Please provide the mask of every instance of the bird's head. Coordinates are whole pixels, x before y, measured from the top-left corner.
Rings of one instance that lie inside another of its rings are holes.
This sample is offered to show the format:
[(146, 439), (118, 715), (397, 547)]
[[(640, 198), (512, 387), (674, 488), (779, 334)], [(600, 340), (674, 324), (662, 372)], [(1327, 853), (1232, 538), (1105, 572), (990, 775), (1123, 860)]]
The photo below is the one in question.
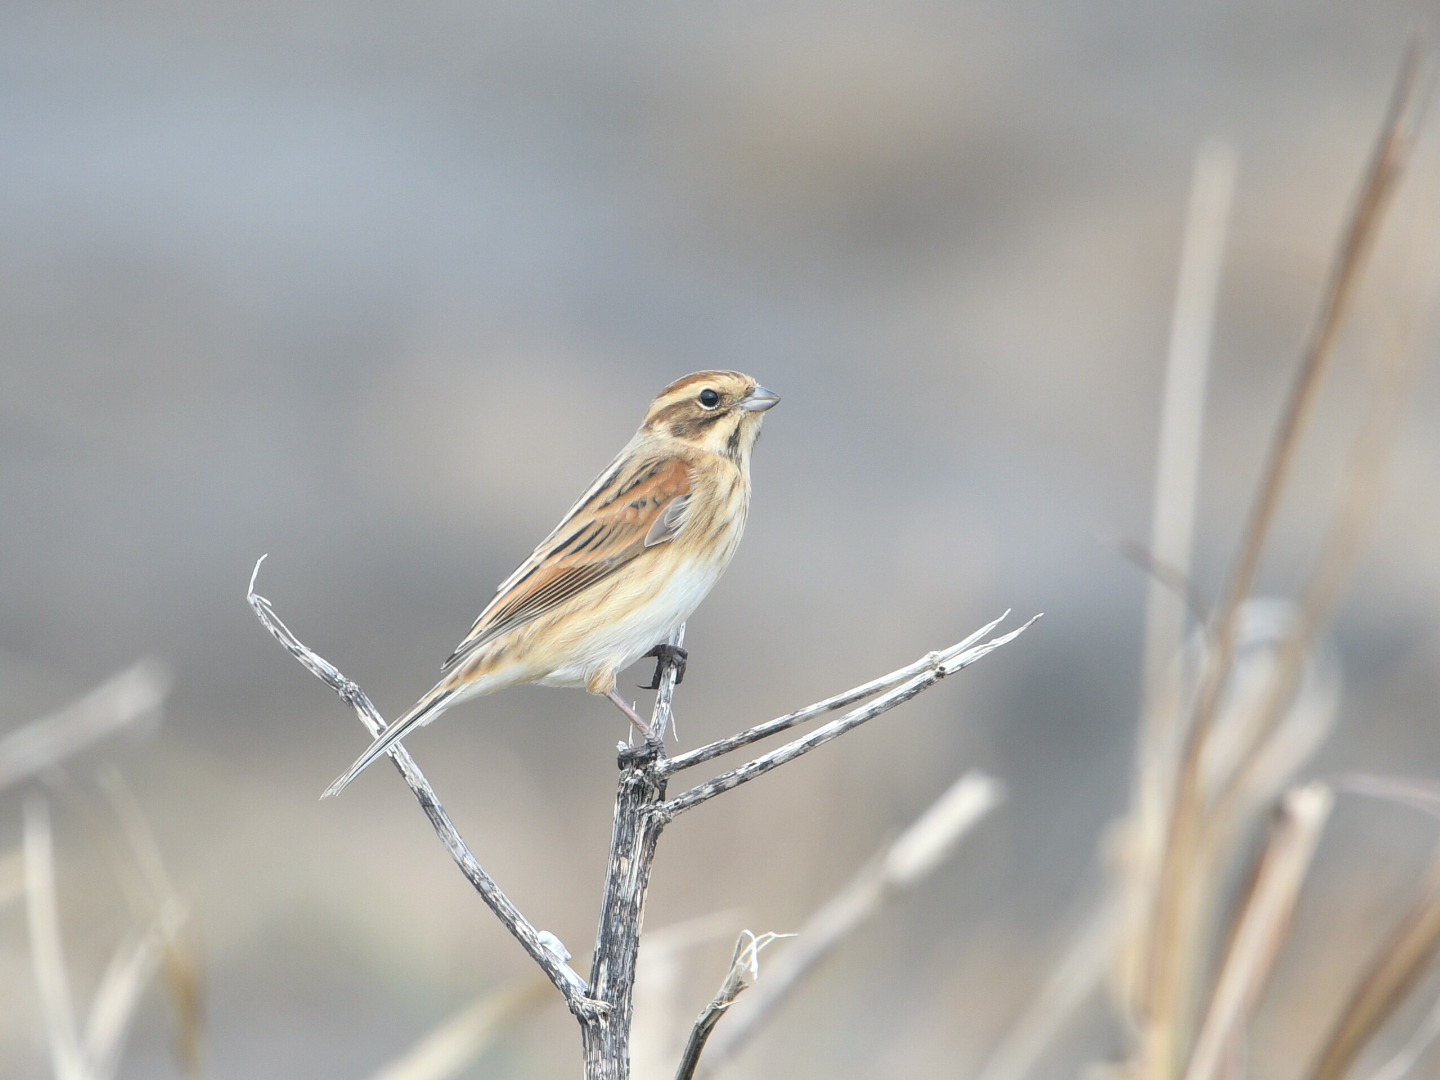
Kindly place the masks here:
[(641, 431), (681, 440), (739, 461), (746, 459), (759, 432), (764, 412), (779, 402), (779, 396), (760, 385), (750, 376), (735, 371), (704, 371), (688, 375), (667, 386), (651, 404)]

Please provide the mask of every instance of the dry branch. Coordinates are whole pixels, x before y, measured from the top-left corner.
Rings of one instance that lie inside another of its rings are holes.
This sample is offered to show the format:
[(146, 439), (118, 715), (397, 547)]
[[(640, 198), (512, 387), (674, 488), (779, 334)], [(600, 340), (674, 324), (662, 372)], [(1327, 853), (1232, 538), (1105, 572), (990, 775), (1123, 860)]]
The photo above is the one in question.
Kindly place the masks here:
[(708, 761), (805, 722), (826, 712), (838, 710), (882, 691), (888, 690), (914, 677), (932, 673), (954, 660), (978, 642), (1009, 616), (1009, 609), (998, 618), (949, 648), (929, 653), (913, 663), (844, 692), (683, 754), (657, 762), (656, 771), (665, 776)]
[(739, 995), (759, 978), (759, 954), (768, 945), (779, 938), (792, 936), (768, 932), (758, 936), (746, 929), (737, 940), (727, 975), (720, 989), (695, 1022), (677, 1070), (675, 1080), (693, 1080), (702, 1053), (711, 1034), (721, 1017), (728, 1011)]
[[(1042, 616), (1036, 615), (1017, 629), (987, 642), (958, 651), (948, 650), (949, 658), (927, 666), (919, 673), (870, 703), (847, 714), (774, 751), (699, 785), (664, 803), (661, 810), (668, 818), (749, 781), (797, 758), (861, 725), (925, 691), (947, 676), (965, 668), (1017, 637)], [(979, 634), (986, 632), (996, 624), (992, 623)], [(963, 642), (954, 649), (961, 649)]]
[[(396, 744), (387, 751), (454, 861), (488, 906), (559, 990), (571, 1011), (581, 1018), (594, 1017), (600, 1009), (587, 995), (588, 987), (503, 893), (471, 853), (428, 782), (403, 745)], [(278, 642), (308, 670), (332, 689), (350, 706), (373, 737), (378, 737), (388, 726), (362, 689), (327, 661), (301, 643), (275, 613), (269, 601), (253, 591), (263, 556), (252, 573), (247, 598), (260, 620)]]
[[(801, 711), (701, 749), (679, 764), (683, 768), (755, 741), (808, 718), (892, 686), (891, 692), (775, 751), (666, 802), (667, 762), (663, 737), (672, 720), (671, 704), (678, 674), (672, 656), (662, 657), (651, 729), (662, 737), (638, 746), (619, 747), (619, 775), (610, 849), (589, 986), (565, 962), (569, 955), (552, 935), (536, 931), (489, 877), (465, 845), (434, 792), (402, 744), (396, 743), (387, 750), (455, 861), (497, 917), (542, 968), (580, 1022), (585, 1072), (588, 1080), (625, 1080), (629, 1074), (629, 1044), (636, 962), (650, 874), (660, 833), (675, 814), (784, 764), (914, 696), (1014, 639), (1034, 622), (1034, 618), (1015, 631), (979, 645), (974, 644), (995, 626), (994, 622), (949, 650), (927, 656), (918, 664)], [(255, 589), (258, 561), (246, 597), (263, 625), (290, 654), (348, 703), (374, 738), (388, 726), (360, 687), (295, 637)], [(676, 647), (683, 641), (683, 625), (668, 642)]]

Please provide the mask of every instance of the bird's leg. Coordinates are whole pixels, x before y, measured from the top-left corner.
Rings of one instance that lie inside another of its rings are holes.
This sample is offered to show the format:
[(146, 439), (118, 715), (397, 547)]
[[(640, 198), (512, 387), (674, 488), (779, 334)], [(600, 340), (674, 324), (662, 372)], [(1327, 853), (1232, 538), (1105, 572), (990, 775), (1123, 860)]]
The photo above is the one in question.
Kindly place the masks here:
[(670, 662), (676, 669), (676, 686), (683, 682), (689, 653), (684, 648), (666, 643), (660, 643), (643, 656), (657, 658), (657, 664), (651, 684), (639, 687), (648, 690), (658, 690), (665, 663)]
[(608, 699), (621, 710), (640, 733), (647, 743), (657, 743), (661, 741), (647, 722), (612, 688), (607, 695)]

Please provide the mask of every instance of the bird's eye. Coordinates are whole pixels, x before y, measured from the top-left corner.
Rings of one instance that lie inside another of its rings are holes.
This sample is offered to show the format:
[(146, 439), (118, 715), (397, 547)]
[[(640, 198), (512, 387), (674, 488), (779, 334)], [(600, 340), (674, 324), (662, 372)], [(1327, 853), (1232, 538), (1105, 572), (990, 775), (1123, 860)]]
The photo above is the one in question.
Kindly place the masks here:
[(720, 400), (720, 396), (714, 389), (706, 388), (700, 392), (698, 399), (701, 405), (707, 409), (712, 409), (716, 407)]

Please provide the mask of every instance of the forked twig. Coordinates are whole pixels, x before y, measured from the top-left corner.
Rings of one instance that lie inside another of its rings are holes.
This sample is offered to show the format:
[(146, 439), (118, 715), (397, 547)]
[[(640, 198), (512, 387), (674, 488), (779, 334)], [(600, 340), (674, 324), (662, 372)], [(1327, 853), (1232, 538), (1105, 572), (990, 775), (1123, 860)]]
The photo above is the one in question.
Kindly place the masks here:
[[(659, 810), (669, 818), (724, 792), (731, 790), (799, 757), (882, 714), (925, 691), (947, 676), (965, 668), (1017, 637), (1042, 616), (1036, 615), (1014, 631), (958, 652), (947, 650), (948, 658), (926, 666), (919, 673), (870, 703), (816, 729), (805, 736), (695, 787), (663, 803)], [(994, 627), (992, 622), (981, 634)]]
[(659, 762), (655, 767), (658, 774), (665, 776), (708, 761), (805, 722), (826, 712), (838, 710), (918, 676), (931, 673), (953, 661), (972, 647), (1010, 615), (1008, 610), (998, 618), (949, 648), (929, 653), (913, 663), (870, 681), (796, 711), (755, 726), (726, 738)]

